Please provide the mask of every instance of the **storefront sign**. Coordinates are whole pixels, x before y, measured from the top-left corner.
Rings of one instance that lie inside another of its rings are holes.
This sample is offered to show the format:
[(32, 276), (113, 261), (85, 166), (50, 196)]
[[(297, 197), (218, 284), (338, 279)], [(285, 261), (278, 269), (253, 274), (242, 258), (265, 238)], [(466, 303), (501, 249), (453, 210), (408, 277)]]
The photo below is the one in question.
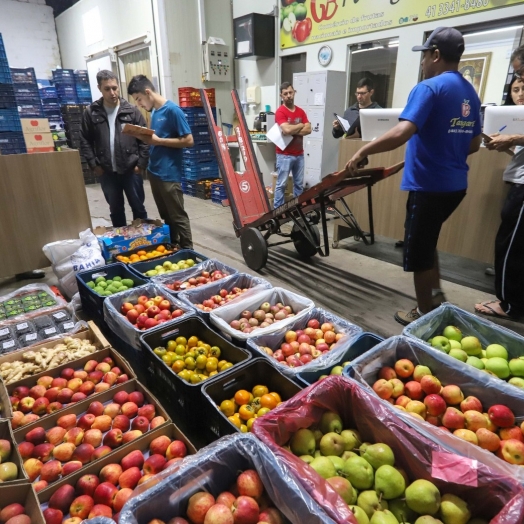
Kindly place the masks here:
[(440, 2), (433, 0), (281, 0), (280, 18), (281, 36), (281, 48), (289, 48), (307, 44), (316, 43), (425, 22), (434, 21), (466, 14), (472, 14), (502, 7), (524, 4), (524, 0), (456, 0)]

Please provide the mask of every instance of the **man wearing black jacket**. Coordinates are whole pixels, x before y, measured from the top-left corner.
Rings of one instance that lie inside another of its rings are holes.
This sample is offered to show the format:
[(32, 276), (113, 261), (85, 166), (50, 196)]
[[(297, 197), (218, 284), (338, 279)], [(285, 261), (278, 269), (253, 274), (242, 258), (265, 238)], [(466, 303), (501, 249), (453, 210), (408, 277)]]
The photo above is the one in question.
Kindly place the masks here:
[(121, 129), (123, 124), (127, 123), (146, 127), (146, 121), (137, 107), (120, 97), (118, 81), (116, 75), (107, 69), (97, 73), (98, 87), (102, 94), (102, 98), (94, 102), (84, 111), (81, 136), (81, 153), (100, 181), (103, 192), (110, 209), (111, 220), (114, 227), (127, 226), (124, 203), (124, 192), (133, 213), (133, 219), (147, 219), (147, 212), (144, 205), (145, 196), (142, 175), (148, 164), (149, 146), (141, 141), (129, 135), (122, 134)]

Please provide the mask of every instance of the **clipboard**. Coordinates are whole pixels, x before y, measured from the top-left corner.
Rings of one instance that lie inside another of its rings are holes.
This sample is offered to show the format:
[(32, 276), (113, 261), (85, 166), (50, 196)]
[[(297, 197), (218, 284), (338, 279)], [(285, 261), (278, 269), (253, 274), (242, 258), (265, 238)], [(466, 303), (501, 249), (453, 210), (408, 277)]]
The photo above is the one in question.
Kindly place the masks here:
[[(481, 136), (483, 140), (487, 143), (491, 142), (492, 140), (492, 138), (488, 135), (484, 133), (481, 133)], [(502, 151), (512, 157), (514, 156), (514, 152), (510, 150), (504, 150), (506, 151)]]
[(340, 126), (344, 132), (345, 133), (347, 133), (349, 130), (351, 126), (348, 121), (336, 113), (333, 113)]
[(151, 136), (154, 134), (154, 130), (144, 127), (132, 124), (127, 123), (122, 125), (122, 133), (140, 138), (140, 136)]
[(282, 131), (279, 125), (275, 123), (266, 133), (266, 138), (276, 145), (282, 151), (286, 149), (286, 148), (293, 139), (293, 135), (283, 135)]

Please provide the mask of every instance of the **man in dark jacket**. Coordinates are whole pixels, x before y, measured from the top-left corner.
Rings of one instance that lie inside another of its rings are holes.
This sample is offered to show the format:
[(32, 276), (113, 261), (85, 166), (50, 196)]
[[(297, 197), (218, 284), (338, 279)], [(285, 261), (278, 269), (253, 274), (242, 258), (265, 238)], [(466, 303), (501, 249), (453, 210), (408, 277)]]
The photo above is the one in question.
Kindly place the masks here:
[(147, 214), (144, 204), (145, 197), (142, 175), (147, 167), (149, 155), (149, 146), (129, 135), (122, 134), (121, 129), (123, 124), (127, 123), (146, 127), (146, 121), (137, 107), (120, 97), (118, 80), (115, 74), (107, 70), (102, 70), (97, 73), (98, 87), (102, 94), (102, 98), (94, 102), (84, 111), (81, 136), (81, 153), (100, 181), (103, 192), (110, 209), (111, 220), (114, 227), (127, 226), (124, 203), (124, 192), (133, 213), (133, 219), (147, 219)]

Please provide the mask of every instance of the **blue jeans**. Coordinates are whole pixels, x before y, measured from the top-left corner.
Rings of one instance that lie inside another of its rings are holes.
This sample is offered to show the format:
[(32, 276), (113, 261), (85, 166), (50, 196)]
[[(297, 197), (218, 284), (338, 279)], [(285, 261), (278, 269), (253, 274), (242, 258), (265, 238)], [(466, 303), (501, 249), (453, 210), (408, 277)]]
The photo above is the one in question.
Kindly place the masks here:
[(284, 196), (289, 174), (291, 171), (293, 178), (293, 193), (295, 198), (303, 192), (304, 170), (304, 155), (294, 156), (290, 155), (276, 154), (276, 166), (278, 175), (277, 180), (274, 198), (274, 209), (284, 204)]

